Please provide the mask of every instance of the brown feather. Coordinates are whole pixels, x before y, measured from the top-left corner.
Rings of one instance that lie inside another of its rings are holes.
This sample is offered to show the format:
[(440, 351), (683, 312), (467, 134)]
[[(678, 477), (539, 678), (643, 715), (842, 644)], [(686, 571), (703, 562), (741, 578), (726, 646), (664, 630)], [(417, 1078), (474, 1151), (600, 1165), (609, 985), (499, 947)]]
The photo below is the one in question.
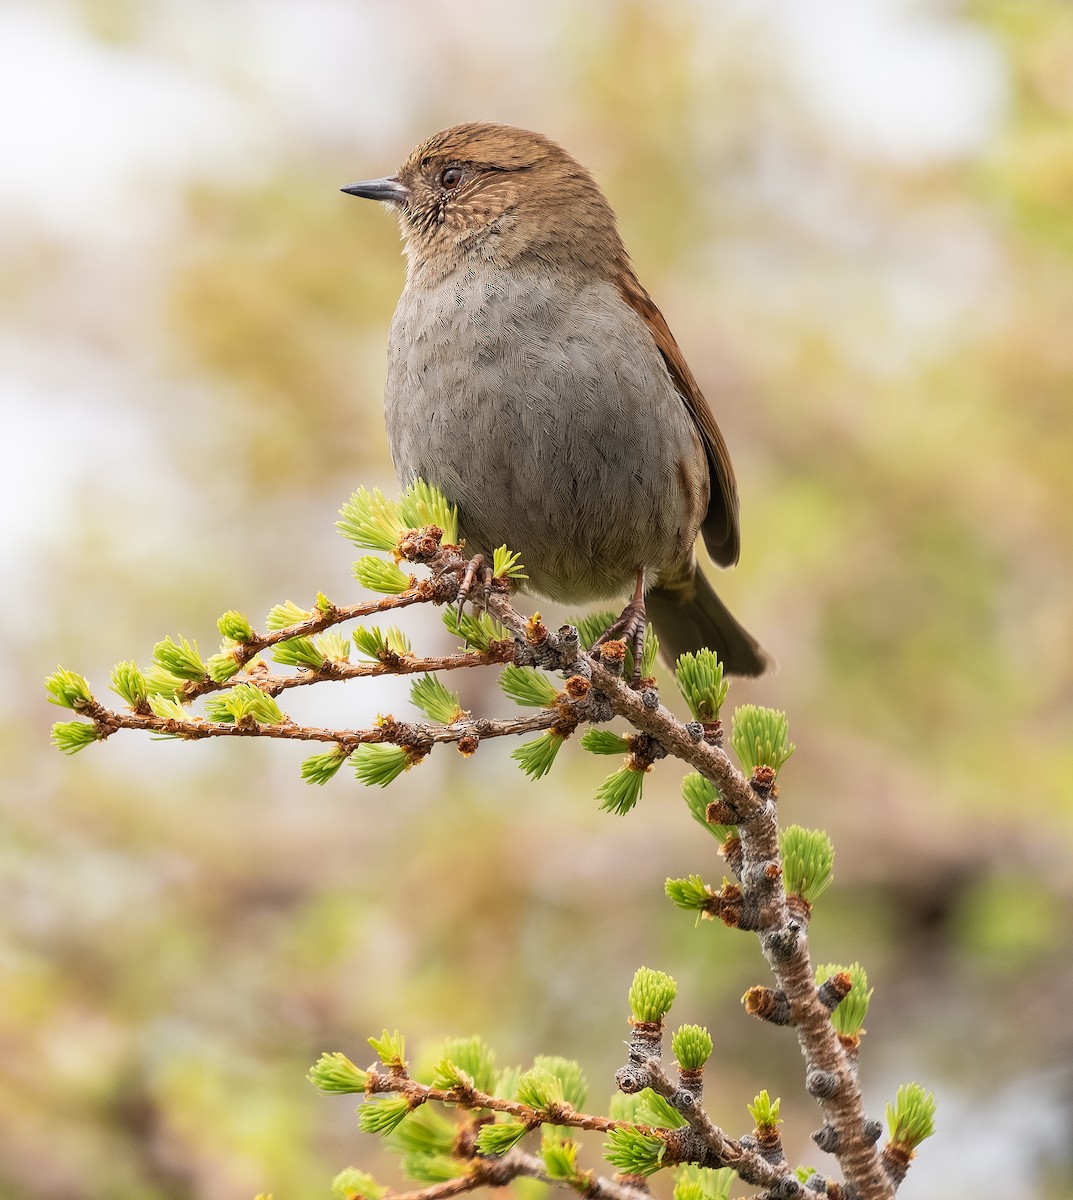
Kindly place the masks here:
[(645, 321), (700, 434), (706, 453), (712, 480), (708, 510), (702, 525), (702, 533), (706, 547), (713, 561), (723, 566), (731, 566), (738, 561), (740, 549), (737, 490), (728, 449), (709, 406), (662, 314), (628, 266), (621, 266), (616, 273), (616, 281), (624, 299)]

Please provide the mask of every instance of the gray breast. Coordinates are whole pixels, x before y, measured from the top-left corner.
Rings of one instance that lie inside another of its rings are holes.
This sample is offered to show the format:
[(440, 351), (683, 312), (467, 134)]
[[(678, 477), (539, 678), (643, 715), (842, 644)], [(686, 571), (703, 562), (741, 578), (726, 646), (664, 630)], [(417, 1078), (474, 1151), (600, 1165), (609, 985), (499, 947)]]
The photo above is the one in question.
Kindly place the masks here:
[(597, 282), (573, 290), (562, 280), (499, 272), (482, 263), (477, 269), (457, 272), (431, 288), (408, 282), (392, 322), (385, 402), (390, 447), (401, 483), (420, 476), (440, 487), (459, 507), (463, 533), (471, 550), (489, 551), (504, 543), (520, 553), (529, 577), (528, 590), (566, 602), (621, 596), (631, 587), (638, 567), (659, 571), (688, 557), (707, 503), (708, 477), (700, 441), (646, 325), (609, 283)]

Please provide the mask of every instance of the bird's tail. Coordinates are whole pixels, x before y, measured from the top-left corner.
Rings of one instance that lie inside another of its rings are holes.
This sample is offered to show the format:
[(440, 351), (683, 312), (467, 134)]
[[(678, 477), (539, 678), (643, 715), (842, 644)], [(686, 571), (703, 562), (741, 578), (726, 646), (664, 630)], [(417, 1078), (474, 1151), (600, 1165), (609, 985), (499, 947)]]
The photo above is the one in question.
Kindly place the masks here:
[(728, 675), (758, 676), (774, 666), (774, 661), (730, 613), (699, 569), (695, 569), (693, 579), (652, 588), (646, 595), (647, 612), (659, 638), (662, 656), (672, 667), (680, 655), (707, 647), (716, 653)]

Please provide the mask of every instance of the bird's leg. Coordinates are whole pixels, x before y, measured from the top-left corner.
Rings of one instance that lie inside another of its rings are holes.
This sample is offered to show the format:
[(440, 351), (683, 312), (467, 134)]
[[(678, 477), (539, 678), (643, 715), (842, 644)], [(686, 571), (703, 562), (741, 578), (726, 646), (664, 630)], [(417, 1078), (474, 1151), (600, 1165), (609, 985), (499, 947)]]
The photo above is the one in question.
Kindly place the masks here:
[(635, 685), (640, 681), (643, 643), (647, 622), (647, 615), (644, 597), (644, 569), (638, 569), (634, 593), (618, 618), (594, 643), (594, 648), (614, 639), (620, 639), (628, 643), (633, 656), (633, 667), (632, 681)]
[(492, 590), (493, 576), (491, 564), (487, 563), (483, 554), (477, 553), (468, 562), (459, 585), (457, 597), (457, 609), (460, 617), (466, 603), (473, 595), (475, 586), (477, 588), (482, 608), (487, 609), (487, 604)]

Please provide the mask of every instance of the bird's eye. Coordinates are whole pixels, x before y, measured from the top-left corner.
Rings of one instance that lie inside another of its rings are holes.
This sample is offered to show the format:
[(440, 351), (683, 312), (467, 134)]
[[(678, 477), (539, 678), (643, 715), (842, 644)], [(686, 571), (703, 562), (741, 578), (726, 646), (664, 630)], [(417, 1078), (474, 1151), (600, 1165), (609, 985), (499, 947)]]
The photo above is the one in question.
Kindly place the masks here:
[(450, 166), (443, 169), (440, 174), (439, 181), (441, 186), (446, 190), (452, 190), (457, 187), (462, 180), (463, 176), (463, 172), (462, 168), (455, 166)]

